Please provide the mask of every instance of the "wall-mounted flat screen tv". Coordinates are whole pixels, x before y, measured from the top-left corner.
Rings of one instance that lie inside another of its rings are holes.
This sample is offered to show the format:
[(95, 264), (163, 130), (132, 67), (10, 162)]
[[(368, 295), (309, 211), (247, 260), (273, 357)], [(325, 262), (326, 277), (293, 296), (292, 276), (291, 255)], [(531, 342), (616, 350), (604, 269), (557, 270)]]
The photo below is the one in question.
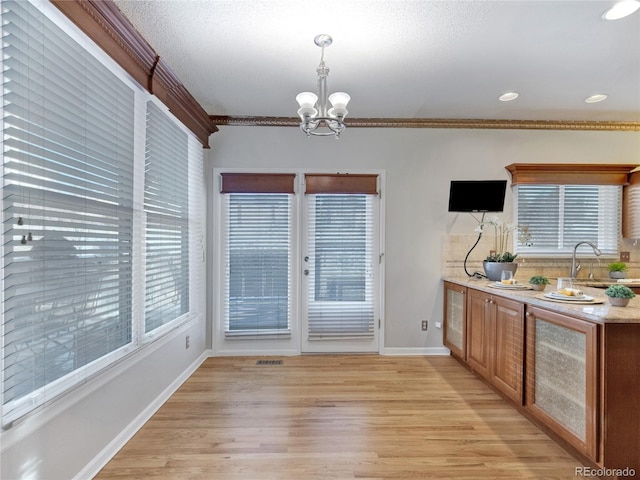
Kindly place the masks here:
[(507, 180), (452, 180), (450, 187), (449, 203), (448, 212), (503, 212), (504, 204)]

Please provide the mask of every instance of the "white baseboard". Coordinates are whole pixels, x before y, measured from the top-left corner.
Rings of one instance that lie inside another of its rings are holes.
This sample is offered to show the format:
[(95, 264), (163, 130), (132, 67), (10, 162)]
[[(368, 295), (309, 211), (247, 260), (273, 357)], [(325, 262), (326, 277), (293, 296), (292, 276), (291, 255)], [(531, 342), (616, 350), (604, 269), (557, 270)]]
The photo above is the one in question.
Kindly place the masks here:
[(450, 354), (450, 350), (445, 347), (412, 347), (408, 348), (400, 347), (398, 348), (390, 347), (383, 350), (383, 355), (396, 356), (447, 356)]
[[(450, 356), (450, 350), (445, 347), (391, 347), (382, 349), (381, 355), (398, 356)], [(207, 353), (209, 357), (236, 356), (248, 356), (252, 357), (259, 356), (291, 356), (302, 355), (298, 352), (289, 350), (226, 350), (220, 351), (208, 350)]]
[(94, 478), (99, 472), (115, 455), (138, 431), (155, 413), (178, 389), (199, 367), (209, 356), (210, 351), (205, 351), (151, 403), (124, 429), (90, 462), (74, 477), (74, 480), (83, 480), (89, 478)]
[(268, 356), (295, 356), (300, 355), (300, 352), (295, 350), (282, 349), (282, 350), (277, 349), (271, 350), (260, 350), (256, 349), (236, 350), (228, 349), (230, 350), (219, 350), (215, 351), (211, 350), (209, 352), (211, 357), (227, 357), (240, 356), (245, 357)]

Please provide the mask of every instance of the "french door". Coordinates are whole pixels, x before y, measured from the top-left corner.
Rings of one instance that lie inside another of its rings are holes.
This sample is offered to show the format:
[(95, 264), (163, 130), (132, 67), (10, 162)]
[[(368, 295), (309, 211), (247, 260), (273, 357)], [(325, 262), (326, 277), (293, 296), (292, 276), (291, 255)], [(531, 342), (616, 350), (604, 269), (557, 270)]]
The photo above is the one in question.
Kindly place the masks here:
[[(378, 175), (332, 174), (279, 174), (222, 172), (221, 176), (220, 205), (220, 308), (213, 341), (220, 353), (290, 354), (294, 352), (379, 352), (380, 244), (380, 202), (378, 192)], [(293, 188), (298, 182), (303, 188)]]
[(302, 305), (301, 352), (377, 352), (379, 348), (379, 314), (378, 310), (379, 272), (379, 201), (376, 176), (354, 176), (324, 175), (306, 175), (302, 229)]

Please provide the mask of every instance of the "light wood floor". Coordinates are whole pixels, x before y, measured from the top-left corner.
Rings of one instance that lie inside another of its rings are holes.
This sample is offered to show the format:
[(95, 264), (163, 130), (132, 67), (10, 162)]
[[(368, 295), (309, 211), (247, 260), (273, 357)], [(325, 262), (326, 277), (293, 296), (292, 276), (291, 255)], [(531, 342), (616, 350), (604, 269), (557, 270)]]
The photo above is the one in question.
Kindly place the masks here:
[(278, 479), (311, 480), (419, 478), (434, 479), (572, 479), (579, 463), (484, 384), (450, 357), (326, 356), (282, 357), (283, 365), (256, 366), (257, 357), (210, 358), (205, 363), (102, 470), (97, 479), (154, 479), (263, 480)]

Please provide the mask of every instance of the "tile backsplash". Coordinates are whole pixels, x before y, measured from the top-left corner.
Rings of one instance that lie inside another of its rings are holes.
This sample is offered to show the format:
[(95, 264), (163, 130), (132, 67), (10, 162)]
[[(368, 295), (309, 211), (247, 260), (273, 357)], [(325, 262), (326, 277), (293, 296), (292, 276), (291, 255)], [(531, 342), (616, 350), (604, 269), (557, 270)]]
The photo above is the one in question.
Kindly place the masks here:
[[(460, 234), (456, 235), (444, 235), (442, 239), (442, 276), (466, 276), (464, 269), (464, 260), (469, 250), (477, 240), (477, 234)], [(534, 275), (543, 275), (551, 278), (561, 276), (568, 276), (571, 268), (571, 258), (528, 258), (519, 256), (516, 260), (519, 266), (515, 277), (524, 282)], [(579, 248), (577, 257), (582, 266), (577, 278), (587, 278), (590, 272), (597, 279), (608, 279), (608, 264), (619, 259), (610, 257), (600, 258), (592, 254), (588, 248)], [(470, 254), (467, 261), (467, 271), (471, 274), (476, 271), (483, 272), (482, 262), (494, 245), (494, 236), (484, 234), (480, 241)], [(640, 278), (640, 241), (628, 240), (620, 240), (619, 251), (630, 251), (630, 261), (626, 262), (628, 266), (627, 278)]]

